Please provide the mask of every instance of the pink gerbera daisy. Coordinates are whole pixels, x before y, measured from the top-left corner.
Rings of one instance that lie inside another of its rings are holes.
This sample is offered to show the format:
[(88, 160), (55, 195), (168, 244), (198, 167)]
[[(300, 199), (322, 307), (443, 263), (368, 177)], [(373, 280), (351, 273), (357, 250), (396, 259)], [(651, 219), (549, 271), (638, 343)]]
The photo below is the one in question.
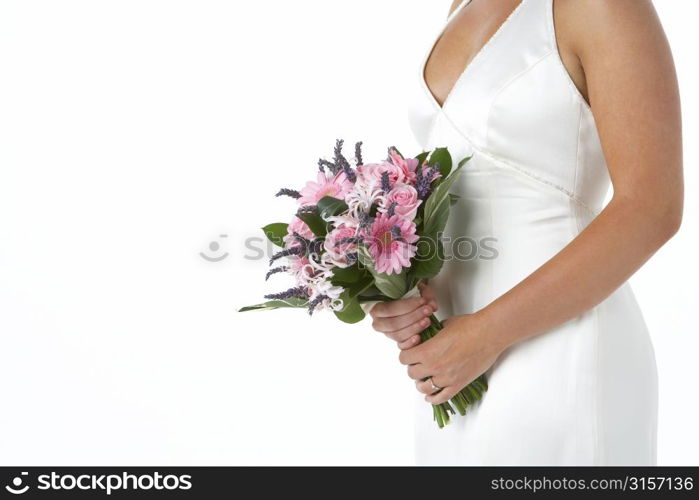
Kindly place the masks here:
[(415, 244), (419, 238), (416, 234), (416, 225), (411, 221), (398, 215), (389, 216), (385, 213), (379, 213), (368, 229), (368, 234), (365, 239), (376, 270), (384, 274), (400, 273), (403, 268), (410, 266), (410, 260), (416, 253), (417, 248)]
[(300, 197), (298, 201), (301, 206), (314, 205), (321, 199), (326, 196), (331, 196), (343, 200), (345, 196), (352, 188), (354, 184), (349, 180), (344, 172), (340, 172), (329, 178), (324, 172), (318, 172), (316, 182), (311, 181), (307, 182), (304, 188), (300, 190)]

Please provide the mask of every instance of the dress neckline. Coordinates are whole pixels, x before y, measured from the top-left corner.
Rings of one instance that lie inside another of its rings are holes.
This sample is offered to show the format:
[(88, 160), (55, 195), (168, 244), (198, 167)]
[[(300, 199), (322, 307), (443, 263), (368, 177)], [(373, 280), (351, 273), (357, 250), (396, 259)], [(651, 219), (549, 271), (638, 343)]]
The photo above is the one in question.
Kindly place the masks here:
[(433, 105), (441, 112), (445, 110), (448, 103), (455, 90), (468, 73), (470, 69), (478, 59), (482, 58), (488, 48), (509, 23), (516, 13), (520, 11), (526, 0), (520, 0), (519, 4), (514, 8), (497, 29), (479, 49), (467, 64), (457, 78), (448, 92), (441, 106), (430, 89), (425, 78), (425, 72), (426, 66), (433, 52), (435, 47), (456, 15), (473, 0), (463, 0), (461, 4), (449, 15), (442, 27), (436, 35), (420, 66), (420, 73), (419, 78), (422, 86)]

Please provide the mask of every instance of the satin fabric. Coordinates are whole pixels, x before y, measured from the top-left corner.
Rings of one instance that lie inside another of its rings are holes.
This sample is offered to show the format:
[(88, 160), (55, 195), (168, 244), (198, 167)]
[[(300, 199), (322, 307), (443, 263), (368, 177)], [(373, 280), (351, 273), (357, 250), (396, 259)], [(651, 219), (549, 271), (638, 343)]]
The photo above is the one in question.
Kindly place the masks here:
[[(409, 106), (409, 121), (418, 142), (424, 150), (447, 146), (456, 160), (473, 154), (452, 190), (461, 197), (454, 207), (444, 235), (448, 258), (439, 276), (432, 280), (438, 295), (441, 317), (476, 312), (528, 276), (578, 235), (602, 209), (611, 183), (592, 111), (573, 83), (560, 58), (556, 41), (552, 0), (523, 0), (466, 67), (441, 107), (424, 82), (424, 65), (433, 46), (429, 47), (419, 65)], [(657, 409), (657, 374), (654, 350), (642, 314), (627, 282), (596, 307), (554, 329), (509, 347), (487, 372), (490, 387), (482, 400), (469, 408), (467, 416), (455, 416), (449, 426), (439, 430), (422, 395), (416, 394), (415, 447), (417, 465), (654, 465), (656, 461)], [(447, 19), (445, 25), (471, 1), (465, 0)]]

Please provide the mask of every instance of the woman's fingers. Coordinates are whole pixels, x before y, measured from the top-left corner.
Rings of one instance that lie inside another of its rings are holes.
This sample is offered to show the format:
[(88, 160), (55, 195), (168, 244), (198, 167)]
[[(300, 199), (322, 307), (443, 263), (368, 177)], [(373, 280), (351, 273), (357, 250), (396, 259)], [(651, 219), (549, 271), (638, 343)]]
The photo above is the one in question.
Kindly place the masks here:
[(436, 405), (449, 401), (453, 397), (461, 390), (455, 386), (448, 386), (438, 392), (431, 394), (425, 396), (425, 400), (429, 403)]
[(406, 299), (399, 299), (390, 301), (380, 302), (372, 308), (371, 313), (372, 317), (379, 318), (393, 317), (409, 313), (415, 310), (419, 307), (427, 303), (428, 301), (422, 297), (413, 297)]
[(424, 325), (422, 329), (429, 325), (429, 319), (426, 324), (423, 320), (427, 319), (430, 314), (434, 311), (430, 306), (421, 306), (416, 309), (408, 313), (397, 316), (389, 317), (379, 317), (374, 319), (372, 327), (378, 331), (388, 334), (394, 333), (399, 335), (394, 339), (402, 341), (408, 338), (412, 334), (405, 336), (405, 332), (399, 334), (400, 331), (420, 323)]
[(422, 297), (426, 300), (428, 305), (432, 306), (435, 311), (438, 309), (437, 303), (437, 299), (435, 290), (428, 284), (424, 282), (419, 282), (418, 287)]
[[(428, 378), (417, 380), (416, 382), (416, 386), (419, 392), (428, 395), (433, 395), (444, 389), (440, 386), (434, 381), (432, 377), (426, 377)], [(438, 387), (436, 390), (433, 386), (433, 384)]]
[(425, 365), (420, 363), (409, 365), (407, 369), (408, 375), (412, 379), (417, 381), (425, 378), (431, 376), (431, 372)]
[(429, 316), (437, 310), (435, 294), (431, 287), (423, 284), (420, 285), (421, 296), (377, 303), (372, 309), (370, 313), (373, 319), (372, 327), (397, 342), (399, 349), (404, 350), (414, 347), (420, 343), (420, 333), (431, 324)]
[(430, 323), (429, 318), (424, 318), (412, 323), (406, 327), (396, 331), (390, 332), (384, 332), (386, 336), (395, 341), (401, 343), (406, 341), (416, 335), (419, 335)]
[(417, 334), (412, 336), (406, 340), (398, 343), (398, 345), (399, 349), (403, 350), (408, 349), (415, 346), (416, 345), (420, 342), (420, 336), (421, 335)]

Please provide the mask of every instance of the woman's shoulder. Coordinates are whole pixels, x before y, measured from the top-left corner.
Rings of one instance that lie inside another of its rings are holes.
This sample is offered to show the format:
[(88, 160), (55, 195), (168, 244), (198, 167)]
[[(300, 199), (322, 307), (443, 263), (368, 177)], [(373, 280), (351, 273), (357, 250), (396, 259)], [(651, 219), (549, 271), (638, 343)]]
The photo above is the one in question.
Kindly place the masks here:
[(556, 23), (560, 26), (560, 31), (567, 34), (571, 47), (577, 51), (581, 51), (586, 47), (597, 42), (606, 43), (611, 40), (623, 42), (624, 37), (631, 37), (651, 31), (658, 26), (659, 22), (652, 0), (587, 0), (583, 2), (575, 0), (554, 0), (554, 11)]

